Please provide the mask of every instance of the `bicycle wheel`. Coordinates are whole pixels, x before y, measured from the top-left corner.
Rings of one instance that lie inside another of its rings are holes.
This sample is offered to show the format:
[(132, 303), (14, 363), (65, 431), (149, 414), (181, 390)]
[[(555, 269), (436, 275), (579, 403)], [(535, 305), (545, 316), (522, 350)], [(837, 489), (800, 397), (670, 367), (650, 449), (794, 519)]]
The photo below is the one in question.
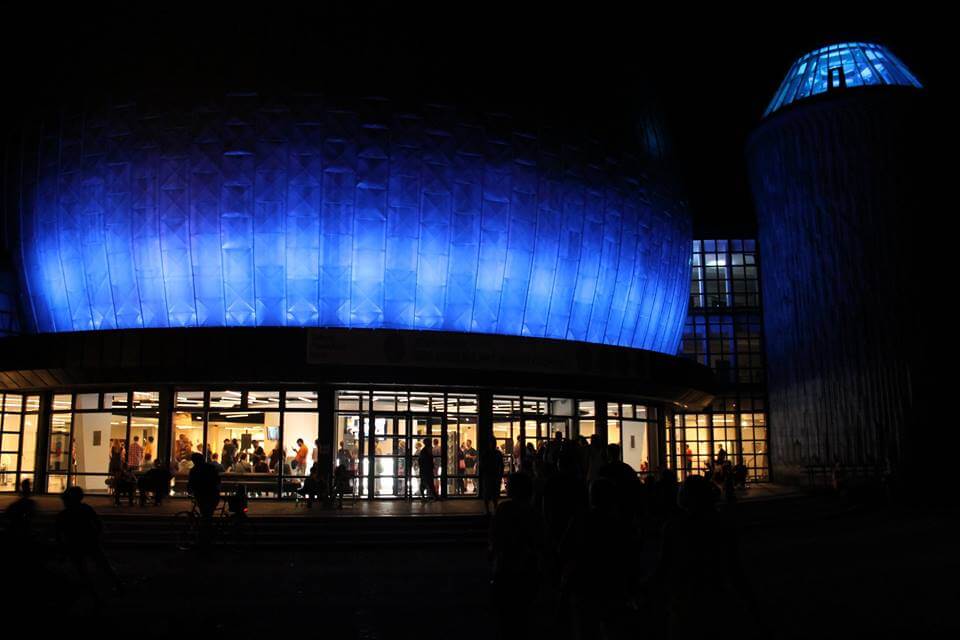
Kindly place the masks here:
[(174, 529), (177, 533), (177, 548), (182, 551), (186, 551), (195, 548), (199, 545), (199, 519), (196, 513), (189, 511), (183, 511), (174, 514)]

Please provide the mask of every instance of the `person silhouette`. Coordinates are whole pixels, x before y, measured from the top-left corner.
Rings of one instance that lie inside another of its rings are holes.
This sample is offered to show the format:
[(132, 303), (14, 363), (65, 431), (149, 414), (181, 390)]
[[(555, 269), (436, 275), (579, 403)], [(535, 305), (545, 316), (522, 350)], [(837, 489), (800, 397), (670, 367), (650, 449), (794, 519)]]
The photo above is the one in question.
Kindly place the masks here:
[(573, 628), (577, 630), (576, 638), (613, 638), (628, 637), (627, 624), (633, 578), (642, 572), (636, 554), (631, 552), (640, 546), (635, 530), (621, 513), (622, 505), (621, 489), (613, 478), (601, 476), (589, 486), (589, 509), (576, 517), (564, 534), (559, 547), (559, 554), (562, 564), (561, 595), (570, 613)]
[(483, 449), (479, 457), (478, 467), (479, 485), (479, 494), (484, 503), (485, 514), (489, 515), (496, 510), (500, 496), (504, 467), (504, 457), (499, 448), (491, 443)]
[(164, 498), (169, 495), (170, 487), (170, 482), (172, 475), (167, 465), (162, 460), (156, 459), (150, 469), (141, 475), (138, 481), (139, 487), (140, 505), (145, 507), (148, 493), (153, 493), (153, 502), (155, 506), (161, 506)]
[(507, 500), (498, 505), (491, 524), (489, 549), (492, 563), (492, 583), (494, 598), (493, 604), (497, 618), (497, 638), (522, 638), (528, 635), (530, 621), (527, 608), (519, 605), (538, 585), (540, 554), (542, 544), (540, 519), (531, 502), (533, 488), (532, 479), (522, 471), (509, 474), (507, 482)]
[(635, 470), (621, 459), (621, 449), (618, 444), (607, 444), (607, 461), (599, 471), (599, 478), (605, 478), (613, 482), (615, 487), (618, 501), (618, 511), (621, 518), (628, 523), (632, 523), (638, 514), (641, 498), (641, 483)]
[(7, 618), (7, 624), (17, 629), (18, 625), (17, 615), (26, 625), (26, 621), (31, 615), (47, 611), (46, 607), (51, 606), (51, 602), (41, 603), (35, 595), (48, 588), (52, 580), (56, 580), (47, 564), (48, 555), (43, 539), (34, 528), (38, 508), (36, 502), (32, 497), (32, 482), (25, 478), (20, 484), (20, 497), (10, 505), (3, 514), (3, 518), (6, 522), (5, 543), (7, 570), (10, 575), (17, 577), (16, 589), (0, 590), (4, 595), (4, 605), (12, 615)]
[(102, 549), (102, 524), (96, 511), (89, 505), (83, 502), (84, 496), (83, 488), (75, 486), (67, 488), (60, 496), (65, 508), (57, 515), (55, 527), (57, 544), (77, 571), (81, 579), (90, 590), (95, 600), (99, 602), (101, 598), (96, 589), (87, 565), (89, 560), (111, 579), (115, 590), (119, 592), (122, 586), (119, 578)]
[(423, 438), (423, 445), (418, 454), (419, 492), (421, 498), (426, 496), (428, 500), (437, 498), (437, 493), (433, 478), (434, 458), (430, 437)]
[(352, 492), (351, 482), (352, 480), (351, 471), (347, 465), (339, 464), (334, 471), (333, 494), (333, 499), (336, 500), (338, 509), (343, 509), (343, 497), (348, 492)]
[(311, 467), (310, 472), (304, 480), (303, 484), (299, 492), (301, 496), (305, 498), (307, 508), (312, 508), (314, 500), (323, 500), (327, 490), (326, 484), (321, 475), (319, 463), (314, 463)]
[(4, 513), (6, 521), (6, 532), (10, 548), (24, 550), (31, 547), (35, 544), (33, 525), (37, 509), (36, 502), (32, 497), (32, 487), (30, 479), (24, 479), (20, 486), (20, 497), (9, 506)]
[(752, 589), (744, 573), (739, 554), (739, 541), (734, 527), (716, 508), (717, 497), (715, 487), (702, 476), (690, 476), (685, 479), (677, 499), (680, 511), (666, 523), (663, 530), (660, 553), (652, 579), (657, 593), (667, 612), (667, 638), (703, 637), (715, 634), (715, 621), (741, 602), (757, 621), (761, 620)]
[(201, 515), (200, 526), (200, 546), (205, 547), (210, 541), (210, 532), (213, 514), (220, 500), (220, 480), (219, 473), (214, 465), (206, 461), (201, 453), (192, 453), (191, 458), (193, 466), (190, 470), (188, 478), (187, 490), (194, 498)]

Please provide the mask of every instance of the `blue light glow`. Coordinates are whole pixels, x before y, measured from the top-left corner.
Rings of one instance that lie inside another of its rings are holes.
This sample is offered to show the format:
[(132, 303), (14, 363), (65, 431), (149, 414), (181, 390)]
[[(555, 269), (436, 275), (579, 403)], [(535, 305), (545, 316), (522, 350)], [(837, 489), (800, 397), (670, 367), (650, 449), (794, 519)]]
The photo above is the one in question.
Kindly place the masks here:
[(387, 101), (370, 99), (349, 108), (334, 108), (308, 96), (280, 104), (255, 95), (230, 95), (221, 103), (187, 112), (150, 111), (128, 103), (63, 118), (59, 126), (46, 130), (34, 156), (28, 157), (21, 212), (22, 263), (30, 320), (38, 332), (193, 326), (313, 326), (420, 329), (519, 335), (588, 341), (676, 353), (686, 312), (691, 235), (688, 214), (668, 190), (629, 166), (541, 136), (516, 131), (507, 118), (491, 115), (471, 121), (445, 107), (426, 107), (415, 113), (395, 113)]
[(765, 116), (795, 101), (845, 86), (850, 87), (877, 85), (898, 85), (922, 88), (919, 82), (901, 61), (885, 47), (869, 43), (843, 43), (820, 48), (801, 57), (794, 63), (764, 114)]

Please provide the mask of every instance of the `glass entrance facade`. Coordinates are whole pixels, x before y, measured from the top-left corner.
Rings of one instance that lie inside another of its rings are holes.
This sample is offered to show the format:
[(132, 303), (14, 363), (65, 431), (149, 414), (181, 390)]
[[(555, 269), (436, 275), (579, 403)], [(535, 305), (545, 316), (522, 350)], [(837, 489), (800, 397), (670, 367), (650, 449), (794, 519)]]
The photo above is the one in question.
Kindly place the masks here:
[(493, 433), (496, 444), (502, 451), (506, 468), (516, 471), (525, 470), (530, 471), (539, 452), (550, 439), (558, 437), (566, 439), (579, 435), (574, 425), (574, 409), (576, 401), (570, 398), (554, 398), (538, 396), (516, 396), (498, 395), (493, 397)]
[[(423, 498), (430, 488), (423, 484), (428, 477), (433, 484), (433, 493), (442, 496), (477, 495), (476, 466), (479, 442), (477, 394), (462, 393), (355, 390), (336, 391), (336, 421), (337, 453), (334, 460), (335, 466), (347, 466), (354, 495), (361, 497), (390, 498)], [(424, 473), (420, 467), (421, 451), (426, 445), (432, 449), (433, 469)]]
[[(39, 394), (0, 394), (2, 439), (0, 491), (14, 491), (22, 479), (37, 479), (40, 492), (56, 493), (75, 485), (92, 494), (110, 494), (116, 473), (143, 473), (156, 464), (168, 465), (172, 472), (171, 493), (184, 496), (194, 453), (219, 466), (225, 493), (243, 485), (253, 498), (295, 498), (314, 466), (319, 474), (329, 476), (338, 467), (346, 467), (355, 499), (420, 499), (428, 495), (453, 498), (477, 497), (479, 453), (486, 444), (497, 447), (504, 455), (505, 471), (533, 471), (537, 460), (543, 461), (551, 439), (575, 440), (584, 445), (594, 436), (622, 446), (624, 460), (640, 473), (654, 472), (666, 464), (664, 446), (673, 436), (665, 431), (673, 411), (661, 405), (642, 404), (624, 399), (559, 397), (543, 394), (506, 394), (491, 390), (339, 388), (335, 385), (274, 388), (180, 387), (174, 385), (152, 389), (64, 390)], [(423, 447), (430, 447), (431, 469), (421, 469)]]

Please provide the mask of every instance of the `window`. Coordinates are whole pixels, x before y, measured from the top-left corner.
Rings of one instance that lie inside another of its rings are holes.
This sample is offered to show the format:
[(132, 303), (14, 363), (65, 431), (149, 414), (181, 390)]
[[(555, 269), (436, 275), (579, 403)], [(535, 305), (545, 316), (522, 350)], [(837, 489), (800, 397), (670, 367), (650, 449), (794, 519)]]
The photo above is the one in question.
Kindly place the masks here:
[(34, 464), (36, 453), (36, 445), (39, 396), (24, 397), (18, 394), (0, 394), (0, 492), (9, 492), (16, 491), (24, 479), (33, 480)]
[[(47, 492), (60, 492), (68, 486), (79, 486), (89, 493), (108, 493), (112, 491), (112, 477), (128, 468), (136, 472), (141, 470), (155, 459), (159, 432), (158, 415), (159, 393), (154, 391), (116, 391), (103, 393), (61, 394), (54, 395), (50, 423), (47, 462)], [(32, 415), (27, 425), (29, 435), (23, 441), (31, 450), (35, 450), (36, 416)], [(39, 408), (39, 402), (30, 401), (29, 406)]]
[(504, 457), (506, 469), (515, 471), (526, 469), (532, 471), (534, 460), (541, 454), (537, 452), (559, 433), (561, 438), (568, 439), (574, 436), (573, 429), (572, 410), (574, 406), (578, 407), (580, 435), (595, 433), (595, 406), (593, 401), (576, 401), (566, 398), (552, 398), (537, 396), (494, 396), (494, 438)]
[(649, 473), (656, 465), (656, 459), (651, 460), (651, 453), (656, 451), (657, 417), (656, 408), (625, 402), (607, 402), (607, 415), (608, 443), (620, 445), (621, 449), (622, 461), (629, 465), (638, 473)]
[[(764, 416), (763, 402), (765, 379), (757, 245), (753, 239), (694, 240), (691, 277), (691, 303), (682, 338), (681, 355), (695, 362), (712, 368), (722, 389), (712, 407), (705, 412), (680, 417), (684, 421), (691, 415), (698, 424), (705, 420), (711, 430), (708, 438), (702, 438), (699, 432), (689, 434), (689, 444), (697, 464), (707, 455), (700, 449), (710, 449), (713, 456), (723, 447), (734, 463), (743, 461), (753, 479), (767, 479), (765, 430), (760, 441), (744, 436), (742, 441), (738, 432), (743, 419), (752, 420), (754, 415)], [(680, 467), (687, 445), (681, 440), (688, 435), (686, 429), (678, 427), (677, 441), (674, 445)]]

